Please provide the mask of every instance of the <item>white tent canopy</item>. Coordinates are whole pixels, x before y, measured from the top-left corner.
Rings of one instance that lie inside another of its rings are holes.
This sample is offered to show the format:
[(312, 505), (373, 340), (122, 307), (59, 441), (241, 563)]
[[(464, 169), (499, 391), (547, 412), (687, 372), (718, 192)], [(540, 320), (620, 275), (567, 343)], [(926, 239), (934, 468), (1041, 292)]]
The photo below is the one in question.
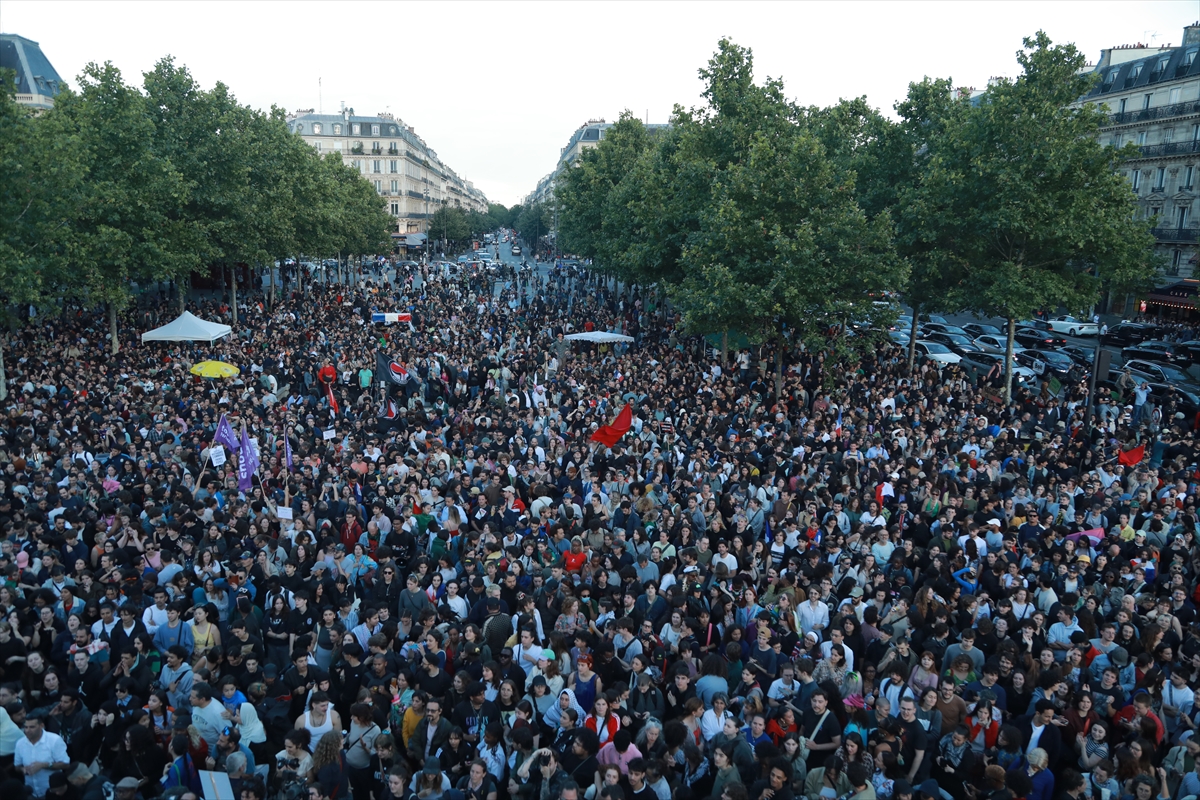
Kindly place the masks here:
[(633, 337), (613, 332), (602, 331), (587, 332), (567, 335), (563, 339), (574, 341), (583, 341), (597, 343), (630, 342), (635, 341)]
[(141, 338), (143, 342), (154, 341), (199, 341), (212, 343), (219, 339), (231, 335), (231, 327), (228, 325), (206, 321), (186, 311), (182, 315), (173, 321), (160, 327), (142, 334)]

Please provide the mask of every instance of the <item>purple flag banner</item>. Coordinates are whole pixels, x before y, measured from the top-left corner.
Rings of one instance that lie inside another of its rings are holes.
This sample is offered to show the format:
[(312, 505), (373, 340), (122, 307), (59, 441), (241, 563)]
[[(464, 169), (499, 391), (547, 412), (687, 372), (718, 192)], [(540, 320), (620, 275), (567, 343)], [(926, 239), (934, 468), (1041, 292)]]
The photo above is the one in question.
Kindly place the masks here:
[(286, 468), (289, 472), (293, 470), (293, 461), (292, 452), (290, 446), (290, 440), (285, 434), (285, 462)]
[(238, 469), (238, 487), (241, 492), (249, 492), (253, 486), (253, 476), (259, 466), (244, 426), (243, 426), (240, 445)]
[(219, 420), (214, 437), (213, 442), (224, 445), (229, 452), (236, 453), (240, 449), (240, 444), (235, 433), (225, 415), (223, 413)]

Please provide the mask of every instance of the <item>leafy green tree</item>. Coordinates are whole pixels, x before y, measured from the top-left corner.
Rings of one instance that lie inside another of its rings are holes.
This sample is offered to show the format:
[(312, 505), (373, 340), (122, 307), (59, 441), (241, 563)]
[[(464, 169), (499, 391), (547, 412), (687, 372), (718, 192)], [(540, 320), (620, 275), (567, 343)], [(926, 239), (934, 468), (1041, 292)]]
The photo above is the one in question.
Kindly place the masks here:
[(620, 241), (624, 225), (623, 215), (618, 207), (609, 207), (616, 187), (654, 143), (654, 134), (626, 109), (615, 124), (606, 131), (605, 137), (597, 147), (585, 150), (576, 164), (566, 171), (556, 187), (556, 199), (559, 209), (558, 232), (563, 249), (594, 259), (606, 267), (615, 264), (612, 243)]
[[(75, 136), (46, 136), (46, 127), (26, 109), (15, 102), (12, 71), (0, 70), (0, 177), (0, 283), (0, 322), (5, 328), (19, 326), (23, 317), (13, 311), (33, 304), (42, 314), (61, 307), (63, 299), (73, 296), (73, 283), (66, 254), (74, 200), (82, 190), (81, 152)], [(3, 364), (3, 344), (0, 340), (0, 401), (7, 398), (7, 389)]]
[(665, 280), (689, 330), (714, 333), (735, 327), (753, 340), (776, 343), (776, 387), (781, 388), (782, 348), (800, 341), (826, 343), (828, 330), (873, 313), (872, 296), (903, 283), (905, 268), (892, 249), (890, 216), (884, 211), (870, 220), (854, 199), (854, 173), (838, 168), (799, 108), (786, 99), (780, 80), (754, 84), (752, 52), (724, 39), (706, 68), (700, 71), (707, 105), (687, 111), (676, 107), (670, 133), (663, 138), (656, 153), (643, 156), (628, 177), (639, 182), (615, 204), (631, 210), (634, 228), (626, 252), (636, 273)]
[(520, 237), (529, 243), (531, 247), (536, 247), (539, 239), (552, 231), (554, 227), (554, 221), (553, 212), (549, 205), (544, 203), (537, 203), (527, 206), (523, 206), (515, 225)]
[(471, 231), (465, 214), (457, 207), (443, 205), (436, 210), (430, 219), (429, 228), (430, 235), (443, 239), (449, 242), (460, 242), (464, 240), (470, 235)]
[(926, 138), (931, 152), (918, 183), (902, 197), (920, 219), (911, 229), (913, 247), (931, 249), (937, 258), (962, 270), (962, 280), (944, 287), (954, 305), (1007, 320), (1006, 395), (1011, 391), (1014, 322), (1040, 309), (1064, 306), (1078, 313), (1096, 300), (1103, 280), (1130, 286), (1152, 278), (1154, 268), (1149, 221), (1134, 219), (1134, 196), (1115, 168), (1127, 154), (1101, 144), (1098, 135), (1105, 114), (1091, 105), (1071, 107), (1088, 90), (1095, 76), (1082, 71), (1085, 60), (1072, 45), (1053, 45), (1043, 32), (1025, 40), (1017, 58), (1024, 72), (1015, 80), (999, 79), (969, 112), (952, 115)]
[(125, 83), (118, 70), (108, 62), (102, 66), (89, 64), (81, 75), (79, 92), (66, 91), (57, 95), (55, 105), (38, 122), (45, 126), (45, 135), (67, 137), (79, 143), (84, 177), (70, 215), (64, 222), (69, 228), (65, 251), (77, 281), (92, 301), (108, 307), (112, 352), (118, 352), (117, 318), (129, 299), (130, 282), (185, 276), (201, 262), (194, 248), (195, 239), (179, 210), (188, 200), (188, 184), (169, 159), (155, 150), (155, 123), (141, 92)]

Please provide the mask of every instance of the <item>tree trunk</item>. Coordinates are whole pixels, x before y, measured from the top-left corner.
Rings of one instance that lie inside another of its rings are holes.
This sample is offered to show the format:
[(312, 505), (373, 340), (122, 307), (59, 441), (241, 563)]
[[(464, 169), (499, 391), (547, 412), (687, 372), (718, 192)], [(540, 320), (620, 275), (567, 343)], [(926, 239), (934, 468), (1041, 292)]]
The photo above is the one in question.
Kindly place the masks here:
[(231, 265), (231, 281), (232, 319), (235, 326), (238, 324), (238, 302), (237, 291), (238, 287), (237, 278), (237, 264)]
[(1009, 318), (1007, 328), (1006, 352), (1005, 365), (1005, 383), (1003, 395), (1006, 404), (1011, 401), (1012, 397), (1013, 369), (1013, 352), (1015, 336), (1015, 328), (1016, 320), (1013, 318)]
[(188, 288), (190, 284), (190, 275), (180, 278), (177, 282), (179, 298), (179, 305), (180, 315), (186, 311), (186, 301), (188, 292)]
[(118, 337), (118, 313), (116, 304), (110, 301), (108, 305), (111, 340), (111, 353), (115, 356), (119, 351), (120, 347)]
[(303, 296), (303, 269), (299, 257), (297, 257), (296, 269), (297, 285), (297, 290), (300, 295)]
[(3, 354), (3, 341), (0, 339), (0, 401), (6, 400), (8, 395), (6, 371)]
[(917, 331), (919, 312), (918, 308), (915, 305), (912, 310), (911, 318), (910, 341), (908, 344), (908, 350), (907, 365), (909, 374), (913, 373), (915, 366)]
[(275, 302), (275, 292), (276, 288), (275, 279), (275, 268), (272, 264), (268, 264), (267, 270), (268, 269), (270, 289), (269, 294), (269, 306), (273, 309)]
[(729, 341), (728, 330), (722, 332), (721, 339), (721, 365), (723, 370), (727, 367), (728, 361), (727, 357), (728, 355)]

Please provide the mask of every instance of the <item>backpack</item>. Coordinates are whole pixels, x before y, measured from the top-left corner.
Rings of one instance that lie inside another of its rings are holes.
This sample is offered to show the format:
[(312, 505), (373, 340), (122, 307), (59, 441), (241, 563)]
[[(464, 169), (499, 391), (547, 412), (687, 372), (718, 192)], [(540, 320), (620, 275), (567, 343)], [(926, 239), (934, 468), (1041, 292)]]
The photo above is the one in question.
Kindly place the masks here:
[(266, 697), (258, 707), (259, 717), (271, 738), (275, 738), (272, 734), (281, 739), (295, 726), (290, 711), (292, 696), (288, 694), (277, 697)]

